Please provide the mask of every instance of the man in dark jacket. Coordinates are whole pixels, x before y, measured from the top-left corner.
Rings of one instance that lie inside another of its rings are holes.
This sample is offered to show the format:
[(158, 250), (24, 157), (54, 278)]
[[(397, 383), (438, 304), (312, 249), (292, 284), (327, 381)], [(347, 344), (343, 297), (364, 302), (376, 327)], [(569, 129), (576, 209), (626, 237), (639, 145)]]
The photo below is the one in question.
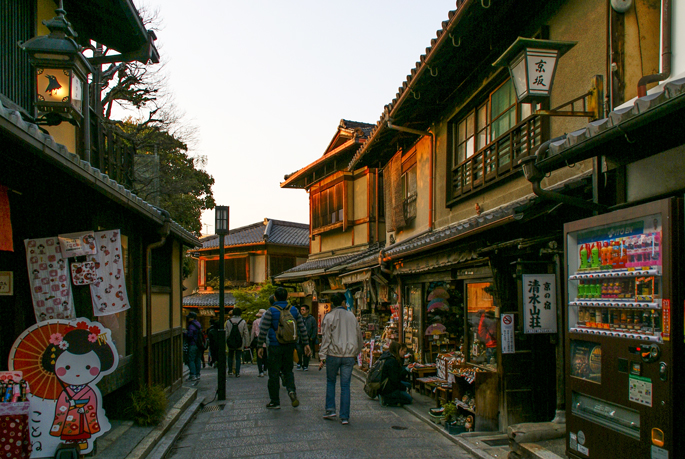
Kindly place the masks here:
[(268, 339), (267, 367), (269, 379), (267, 383), (270, 400), (266, 407), (270, 409), (280, 409), (280, 376), (283, 372), (283, 380), (293, 407), (300, 406), (297, 398), (293, 372), (293, 355), (296, 349), (296, 342), (290, 343), (279, 343), (276, 333), (279, 327), (281, 312), (288, 308), (296, 323), (297, 334), (302, 337), (304, 344), (304, 351), (305, 355), (311, 355), (307, 332), (301, 315), (295, 306), (289, 306), (287, 302), (287, 290), (282, 287), (278, 287), (274, 294), (276, 302), (263, 314), (260, 326), (260, 332), (258, 340), (258, 357), (263, 357), (264, 350), (261, 345)]
[(202, 326), (196, 318), (197, 314), (192, 311), (187, 314), (187, 326), (184, 332), (184, 337), (188, 345), (188, 356), (189, 376), (188, 381), (198, 380), (200, 379), (201, 361), (201, 345)]
[[(309, 305), (302, 305), (300, 308), (300, 312), (306, 329), (310, 347), (313, 353), (317, 338), (318, 325), (316, 318), (315, 318), (309, 314)], [(302, 369), (304, 371), (308, 371), (310, 356), (304, 352), (304, 341), (301, 335), (297, 347), (298, 356), (300, 360), (297, 366), (298, 369)]]
[(217, 362), (217, 358), (219, 353), (219, 336), (218, 332), (219, 328), (218, 320), (210, 320), (210, 326), (207, 332), (208, 341), (209, 345), (209, 366), (216, 366)]
[(407, 391), (407, 386), (402, 382), (408, 379), (409, 373), (403, 366), (404, 355), (407, 353), (407, 347), (395, 341), (392, 341), (388, 350), (382, 353), (378, 360), (385, 360), (381, 375), (381, 381), (387, 381), (379, 392), (381, 400), (384, 406), (398, 406), (412, 403), (412, 397)]

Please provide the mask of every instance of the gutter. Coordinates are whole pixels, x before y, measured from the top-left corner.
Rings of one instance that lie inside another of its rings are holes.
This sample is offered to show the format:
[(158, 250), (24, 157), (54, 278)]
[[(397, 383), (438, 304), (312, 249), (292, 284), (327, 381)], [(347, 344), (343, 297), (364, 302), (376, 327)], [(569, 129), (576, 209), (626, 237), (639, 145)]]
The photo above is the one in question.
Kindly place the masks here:
[(392, 124), (392, 119), (388, 117), (387, 126), (388, 128), (402, 132), (406, 132), (424, 137), (429, 136), (431, 137), (429, 166), (430, 170), (429, 181), (429, 212), (428, 229), (432, 231), (433, 225), (433, 214), (434, 210), (433, 195), (434, 162), (433, 160), (435, 141), (435, 136), (433, 132), (429, 131), (423, 131), (405, 127), (399, 126)]
[(151, 277), (152, 269), (151, 256), (152, 250), (162, 247), (170, 233), (170, 227), (171, 221), (170, 214), (165, 210), (159, 209), (164, 218), (163, 226), (158, 231), (161, 237), (159, 241), (148, 245), (145, 252), (146, 276), (146, 344), (147, 348), (146, 357), (146, 378), (148, 387), (151, 387), (153, 383), (152, 378), (152, 300)]
[(649, 83), (658, 82), (669, 78), (671, 71), (671, 55), (672, 57), (671, 44), (672, 28), (671, 24), (672, 8), (671, 0), (662, 0), (661, 25), (662, 32), (661, 43), (662, 52), (661, 73), (644, 76), (638, 81), (637, 92), (639, 97), (643, 97), (647, 95), (646, 85)]

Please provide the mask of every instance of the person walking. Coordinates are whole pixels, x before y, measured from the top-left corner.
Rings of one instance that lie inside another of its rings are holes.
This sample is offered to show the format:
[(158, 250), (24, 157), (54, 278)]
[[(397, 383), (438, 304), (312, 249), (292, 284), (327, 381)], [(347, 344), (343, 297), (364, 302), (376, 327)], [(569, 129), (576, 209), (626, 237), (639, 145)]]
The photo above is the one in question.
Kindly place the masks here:
[[(310, 309), (308, 305), (301, 305), (300, 310), (307, 333), (309, 344), (313, 354), (317, 338), (317, 320), (308, 313)], [(303, 341), (302, 337), (299, 338), (297, 349), (299, 361), (297, 368), (307, 372), (311, 356), (305, 354)]]
[[(225, 328), (227, 335), (228, 357), (227, 371), (230, 376), (232, 372), (236, 378), (240, 376), (240, 371), (243, 351), (245, 346), (250, 345), (250, 332), (247, 324), (241, 316), (242, 312), (241, 308), (235, 307), (231, 318), (226, 321)], [(235, 359), (235, 372), (233, 373), (233, 362)]]
[(218, 320), (214, 319), (210, 321), (210, 326), (207, 332), (207, 336), (209, 348), (209, 359), (208, 363), (211, 367), (215, 367), (217, 363), (217, 358), (219, 354), (219, 332), (219, 324)]
[(289, 306), (287, 302), (287, 290), (280, 286), (274, 293), (275, 301), (271, 307), (264, 313), (261, 319), (258, 343), (258, 356), (263, 357), (265, 350), (261, 347), (268, 337), (269, 342), (267, 359), (268, 379), (267, 383), (270, 401), (266, 406), (267, 409), (280, 409), (280, 375), (283, 374), (283, 380), (293, 407), (300, 406), (297, 397), (293, 371), (293, 356), (296, 346), (298, 334), (303, 337), (305, 354), (310, 355), (311, 351), (309, 346), (307, 332), (301, 315), (295, 306)]
[(327, 381), (324, 419), (333, 421), (336, 417), (336, 406), (335, 391), (338, 372), (340, 373), (340, 417), (342, 425), (348, 425), (350, 416), (350, 384), (353, 367), (363, 344), (362, 335), (357, 319), (345, 306), (345, 296), (340, 293), (334, 293), (331, 299), (333, 308), (322, 320), (322, 340), (319, 352), (319, 370), (325, 365)]
[[(256, 318), (252, 325), (251, 338), (251, 347), (257, 352), (258, 346), (259, 330), (262, 316), (267, 311), (264, 309), (260, 309), (256, 315)], [(266, 370), (266, 357), (260, 357), (259, 353), (257, 353), (257, 360), (258, 377), (263, 377)], [(266, 342), (261, 346), (266, 347)]]
[(200, 344), (202, 329), (201, 323), (197, 320), (197, 314), (191, 310), (186, 317), (187, 322), (187, 326), (184, 332), (184, 337), (188, 345), (188, 356), (189, 376), (188, 381), (199, 380), (202, 363), (200, 353)]

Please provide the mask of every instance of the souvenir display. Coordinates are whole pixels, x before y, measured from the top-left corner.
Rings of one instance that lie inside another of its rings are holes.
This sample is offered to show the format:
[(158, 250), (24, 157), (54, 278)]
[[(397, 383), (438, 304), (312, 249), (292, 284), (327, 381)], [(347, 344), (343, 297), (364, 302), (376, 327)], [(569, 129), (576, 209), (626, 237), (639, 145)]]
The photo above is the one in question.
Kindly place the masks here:
[(24, 241), (26, 250), (27, 264), (35, 316), (37, 322), (55, 319), (68, 319), (73, 317), (73, 299), (67, 258), (62, 256), (61, 249), (58, 238), (54, 237), (35, 239), (28, 239)]

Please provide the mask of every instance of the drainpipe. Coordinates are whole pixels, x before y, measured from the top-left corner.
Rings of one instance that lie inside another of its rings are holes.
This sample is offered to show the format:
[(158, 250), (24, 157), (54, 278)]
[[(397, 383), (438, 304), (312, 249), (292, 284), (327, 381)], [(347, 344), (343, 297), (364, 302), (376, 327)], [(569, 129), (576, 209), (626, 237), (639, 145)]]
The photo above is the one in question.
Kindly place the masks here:
[(433, 159), (435, 139), (434, 133), (430, 131), (423, 131), (405, 127), (399, 126), (392, 124), (392, 119), (388, 118), (387, 127), (391, 129), (412, 134), (431, 137), (430, 156), (430, 162), (429, 166), (430, 170), (429, 181), (429, 216), (428, 227), (431, 231), (433, 227), (433, 213), (434, 209), (433, 202)]
[(152, 250), (162, 247), (165, 243), (170, 231), (171, 218), (168, 212), (162, 209), (158, 209), (161, 213), (164, 219), (162, 227), (158, 231), (161, 237), (159, 241), (148, 245), (146, 248), (145, 260), (146, 264), (146, 344), (147, 348), (146, 359), (146, 378), (148, 387), (151, 387), (153, 383), (152, 378), (152, 307), (151, 275), (152, 271), (151, 256)]
[(566, 136), (562, 136), (546, 141), (539, 147), (534, 155), (530, 155), (520, 159), (519, 162), (522, 166), (523, 171), (526, 178), (532, 185), (533, 192), (538, 196), (546, 199), (594, 211), (604, 212), (608, 207), (594, 202), (588, 202), (582, 199), (543, 189), (541, 185), (541, 180), (546, 176), (543, 172), (539, 170), (535, 164), (538, 158), (546, 152), (552, 142), (563, 139)]
[(662, 50), (661, 73), (644, 76), (639, 80), (637, 89), (638, 97), (643, 97), (647, 95), (646, 85), (649, 83), (658, 82), (667, 79), (671, 73), (671, 30), (672, 32), (671, 21), (672, 9), (671, 0), (662, 0), (661, 25), (662, 31), (661, 44)]

